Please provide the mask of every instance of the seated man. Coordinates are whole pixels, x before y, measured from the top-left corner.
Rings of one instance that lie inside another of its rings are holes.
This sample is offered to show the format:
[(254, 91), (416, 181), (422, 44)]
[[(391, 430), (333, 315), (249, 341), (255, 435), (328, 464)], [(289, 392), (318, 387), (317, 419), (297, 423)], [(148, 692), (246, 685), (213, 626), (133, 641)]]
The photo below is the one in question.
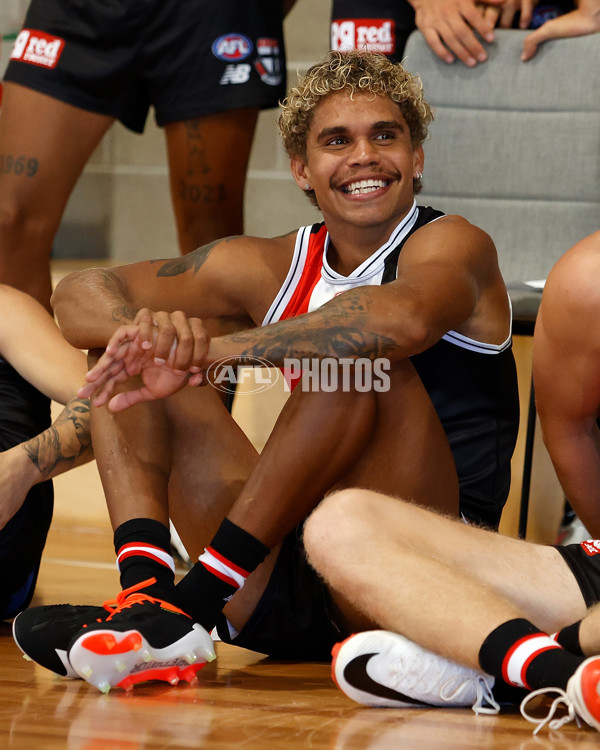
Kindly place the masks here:
[[(404, 497), (455, 515), (496, 527), (510, 486), (510, 462), (518, 425), (516, 378), (511, 348), (509, 301), (491, 238), (466, 220), (415, 204), (424, 164), (423, 145), (431, 115), (418, 80), (380, 55), (335, 52), (313, 67), (284, 103), (280, 124), (295, 181), (320, 208), (326, 221), (274, 239), (236, 237), (206, 246), (181, 259), (70, 274), (57, 288), (53, 301), (63, 333), (74, 346), (104, 350), (79, 396), (94, 396), (91, 433), (113, 526), (122, 588), (109, 616), (100, 609), (90, 621), (78, 619), (68, 606), (60, 623), (56, 611), (31, 610), (15, 620), (15, 636), (20, 647), (50, 669), (77, 673), (102, 690), (130, 686), (145, 679), (190, 680), (213, 652), (207, 633), (217, 622), (221, 639), (278, 657), (326, 660), (341, 631), (330, 615), (328, 592), (306, 564), (299, 531), (305, 519), (328, 492), (355, 485)], [(228, 414), (210, 382), (216, 363), (251, 364), (259, 360), (303, 372), (260, 457)], [(196, 564), (175, 587), (168, 529), (170, 517)], [(318, 381), (330, 372), (338, 377), (338, 389)], [(56, 649), (68, 652), (68, 667), (56, 661)], [(341, 626), (349, 633), (359, 624), (349, 621)]]
[[(84, 463), (92, 457), (89, 423), (89, 404), (75, 395), (86, 376), (86, 355), (72, 347), (64, 340), (50, 315), (33, 298), (11, 287), (0, 285), (0, 420), (0, 500), (0, 619), (9, 619), (29, 605), (34, 592), (42, 554), (53, 513), (53, 490), (51, 478), (74, 466)], [(50, 426), (50, 399), (67, 405), (54, 423)]]

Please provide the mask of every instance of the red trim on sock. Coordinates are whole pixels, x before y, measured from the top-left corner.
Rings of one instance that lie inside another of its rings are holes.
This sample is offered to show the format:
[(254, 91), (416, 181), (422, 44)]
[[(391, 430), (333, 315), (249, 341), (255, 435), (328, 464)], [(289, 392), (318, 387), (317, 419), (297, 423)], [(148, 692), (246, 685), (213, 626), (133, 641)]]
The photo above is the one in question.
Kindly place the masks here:
[(200, 561), (207, 571), (212, 574), (216, 577), (232, 586), (237, 590), (239, 586), (237, 582), (220, 571), (212, 567), (203, 561)]
[[(153, 552), (146, 552), (139, 549), (123, 552), (119, 552), (118, 556), (117, 556), (119, 564), (124, 560), (131, 557), (139, 556), (148, 558), (155, 562), (159, 563), (166, 567), (170, 570), (171, 566), (167, 562), (161, 558), (151, 553)], [(160, 551), (164, 553), (164, 549)]]
[(231, 568), (232, 570), (246, 578), (249, 576), (250, 572), (233, 563), (227, 558), (210, 546), (206, 547), (206, 551), (212, 555), (221, 562)]
[(519, 646), (533, 638), (537, 638), (544, 633), (539, 632), (527, 635), (515, 642), (506, 654), (502, 663), (502, 679), (508, 684), (513, 684), (510, 680), (508, 674), (508, 665), (512, 656)]

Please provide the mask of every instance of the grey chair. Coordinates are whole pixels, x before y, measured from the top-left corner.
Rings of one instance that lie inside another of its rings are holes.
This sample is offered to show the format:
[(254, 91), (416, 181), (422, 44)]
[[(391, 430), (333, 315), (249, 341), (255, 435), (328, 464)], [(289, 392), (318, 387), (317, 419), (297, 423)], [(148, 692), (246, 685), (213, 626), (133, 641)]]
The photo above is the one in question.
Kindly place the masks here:
[[(531, 62), (521, 63), (520, 54), (525, 31), (497, 30), (495, 42), (487, 47), (489, 60), (471, 70), (459, 63), (448, 65), (434, 56), (419, 32), (414, 32), (407, 42), (404, 64), (423, 79), (426, 100), (434, 107), (435, 117), (425, 149), (424, 189), (418, 201), (465, 217), (491, 234), (498, 250), (500, 264), (513, 304), (513, 333), (532, 336), (541, 294), (523, 282), (545, 278), (556, 260), (573, 244), (600, 227), (600, 34), (554, 41), (542, 45)], [(529, 406), (518, 534), (524, 538), (526, 531), (536, 414), (532, 384)]]

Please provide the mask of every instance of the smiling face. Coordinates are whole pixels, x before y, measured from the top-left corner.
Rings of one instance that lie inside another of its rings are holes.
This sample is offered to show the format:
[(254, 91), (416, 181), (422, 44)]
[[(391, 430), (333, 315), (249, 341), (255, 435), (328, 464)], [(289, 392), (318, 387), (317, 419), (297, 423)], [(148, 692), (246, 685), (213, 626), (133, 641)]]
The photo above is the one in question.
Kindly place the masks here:
[(423, 170), (423, 152), (421, 147), (413, 148), (408, 127), (397, 104), (384, 96), (358, 93), (351, 97), (349, 92), (338, 92), (324, 97), (316, 107), (307, 138), (306, 158), (294, 155), (291, 160), (292, 173), (298, 185), (304, 190), (308, 183), (313, 189), (330, 232), (341, 226), (348, 224), (355, 229), (375, 230), (384, 235), (389, 234), (410, 209), (414, 199), (413, 176)]

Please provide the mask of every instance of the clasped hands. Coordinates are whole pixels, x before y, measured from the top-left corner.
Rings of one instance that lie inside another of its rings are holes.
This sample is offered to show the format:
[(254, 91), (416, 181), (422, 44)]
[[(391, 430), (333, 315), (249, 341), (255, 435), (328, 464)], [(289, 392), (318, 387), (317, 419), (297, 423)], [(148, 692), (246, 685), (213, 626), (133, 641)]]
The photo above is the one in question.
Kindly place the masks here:
[[(167, 397), (177, 392), (186, 385), (197, 386), (204, 382), (207, 357), (210, 341), (201, 319), (186, 316), (183, 312), (155, 312), (144, 307), (137, 314), (133, 323), (120, 326), (111, 337), (103, 354), (86, 375), (86, 383), (78, 392), (79, 398), (90, 398), (95, 406), (102, 406), (107, 403), (110, 411), (117, 412), (143, 401), (151, 401)], [(139, 387), (116, 393), (116, 388), (133, 376), (140, 376), (141, 380)]]

